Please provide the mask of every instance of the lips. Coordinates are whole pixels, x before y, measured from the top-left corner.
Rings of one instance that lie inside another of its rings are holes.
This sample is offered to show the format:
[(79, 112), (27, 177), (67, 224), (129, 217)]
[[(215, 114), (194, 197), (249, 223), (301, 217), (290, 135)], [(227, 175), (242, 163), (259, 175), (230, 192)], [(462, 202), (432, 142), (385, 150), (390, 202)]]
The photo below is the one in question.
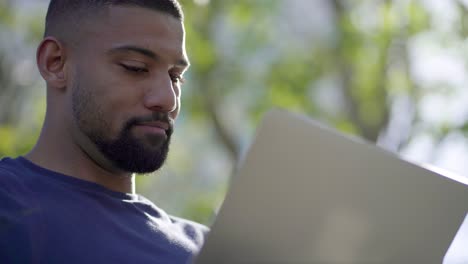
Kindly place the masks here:
[(158, 128), (162, 129), (166, 131), (169, 130), (170, 126), (168, 123), (160, 121), (152, 121), (150, 122), (144, 122), (136, 124), (139, 126), (144, 126)]
[(167, 136), (169, 129), (170, 131), (170, 126), (168, 123), (160, 121), (152, 121), (150, 122), (142, 122), (135, 125), (136, 128), (146, 133), (153, 134), (159, 134)]

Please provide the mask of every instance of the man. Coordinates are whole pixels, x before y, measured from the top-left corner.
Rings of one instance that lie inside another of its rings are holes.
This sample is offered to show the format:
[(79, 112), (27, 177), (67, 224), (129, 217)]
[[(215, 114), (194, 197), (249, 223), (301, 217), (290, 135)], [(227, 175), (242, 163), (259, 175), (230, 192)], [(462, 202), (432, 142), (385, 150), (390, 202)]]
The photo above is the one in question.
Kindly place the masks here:
[(35, 147), (23, 157), (1, 159), (0, 164), (0, 263), (189, 263), (203, 243), (206, 227), (187, 220), (172, 217), (135, 192), (133, 173), (148, 173), (160, 168), (166, 158), (174, 122), (179, 112), (182, 75), (189, 65), (185, 50), (183, 16), (180, 5), (174, 0), (51, 0), (47, 14), (45, 36), (37, 50), (37, 66), (47, 85), (47, 108), (43, 129)]

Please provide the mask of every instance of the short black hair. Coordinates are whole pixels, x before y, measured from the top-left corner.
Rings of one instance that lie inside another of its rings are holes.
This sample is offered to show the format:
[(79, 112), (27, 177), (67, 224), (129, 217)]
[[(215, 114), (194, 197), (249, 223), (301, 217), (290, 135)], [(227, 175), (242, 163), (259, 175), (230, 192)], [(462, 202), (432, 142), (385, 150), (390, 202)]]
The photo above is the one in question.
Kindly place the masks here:
[(79, 19), (85, 17), (91, 13), (98, 11), (107, 6), (131, 6), (147, 8), (169, 14), (182, 22), (184, 18), (182, 8), (177, 0), (51, 0), (48, 9), (46, 17), (45, 31), (44, 36), (54, 35), (57, 28), (67, 26), (63, 24), (70, 23), (70, 27), (71, 27), (80, 23)]

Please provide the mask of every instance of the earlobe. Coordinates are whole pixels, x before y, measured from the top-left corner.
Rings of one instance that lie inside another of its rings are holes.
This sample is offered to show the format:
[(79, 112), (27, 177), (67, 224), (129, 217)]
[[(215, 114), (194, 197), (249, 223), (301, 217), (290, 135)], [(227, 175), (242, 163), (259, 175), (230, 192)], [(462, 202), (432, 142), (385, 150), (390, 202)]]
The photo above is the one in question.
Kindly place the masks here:
[(65, 60), (65, 51), (64, 47), (62, 43), (56, 39), (52, 37), (45, 37), (40, 44), (37, 50), (36, 57), (38, 68), (40, 73), (47, 83), (49, 87), (62, 89), (66, 87)]

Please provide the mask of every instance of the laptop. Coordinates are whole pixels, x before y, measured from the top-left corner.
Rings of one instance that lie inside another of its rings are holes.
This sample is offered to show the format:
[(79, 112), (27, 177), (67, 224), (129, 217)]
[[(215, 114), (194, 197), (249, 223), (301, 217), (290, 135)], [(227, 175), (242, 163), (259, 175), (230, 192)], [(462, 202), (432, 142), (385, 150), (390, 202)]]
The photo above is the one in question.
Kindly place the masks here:
[(467, 180), (463, 177), (440, 173), (404, 160), (396, 155), (356, 138), (338, 133), (319, 124), (306, 117), (281, 110), (273, 110), (268, 112), (259, 128), (255, 139), (236, 174), (231, 180), (230, 188), (206, 242), (195, 263), (441, 263), (468, 211), (468, 193)]

